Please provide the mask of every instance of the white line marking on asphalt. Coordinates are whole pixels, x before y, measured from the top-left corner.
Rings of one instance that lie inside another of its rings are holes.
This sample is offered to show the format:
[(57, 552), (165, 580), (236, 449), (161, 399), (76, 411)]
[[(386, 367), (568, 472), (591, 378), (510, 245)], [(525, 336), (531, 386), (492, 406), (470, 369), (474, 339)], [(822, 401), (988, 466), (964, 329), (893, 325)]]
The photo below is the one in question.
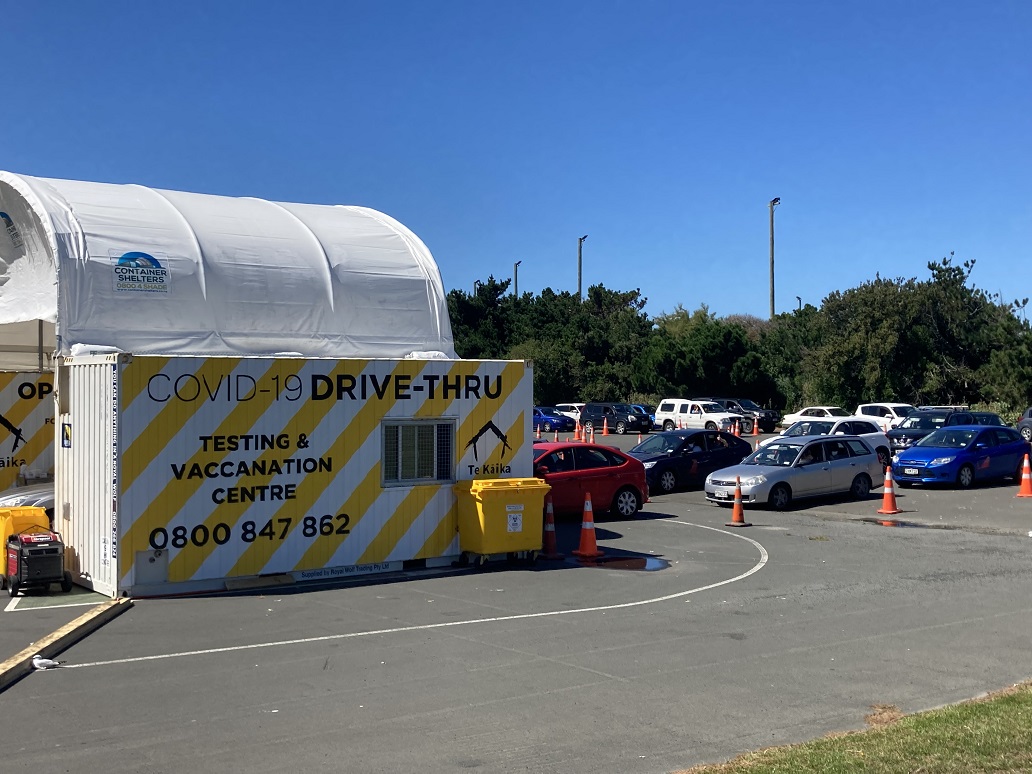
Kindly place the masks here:
[(245, 651), (273, 647), (350, 639), (371, 636), (423, 631), (461, 626), (579, 614), (623, 609), (659, 603), (713, 589), (745, 579), (762, 569), (768, 561), (767, 551), (760, 543), (741, 534), (703, 525), (679, 521), (659, 523), (671, 523), (705, 529), (734, 537), (752, 544), (760, 552), (760, 560), (746, 572), (728, 579), (696, 588), (644, 600), (609, 605), (472, 619), (321, 636), (163, 654), (74, 664), (62, 664), (62, 670), (81, 668), (117, 665), (195, 656)]
[(10, 600), (4, 612), (9, 612), (14, 611), (17, 607), (20, 600), (19, 597), (15, 597)]

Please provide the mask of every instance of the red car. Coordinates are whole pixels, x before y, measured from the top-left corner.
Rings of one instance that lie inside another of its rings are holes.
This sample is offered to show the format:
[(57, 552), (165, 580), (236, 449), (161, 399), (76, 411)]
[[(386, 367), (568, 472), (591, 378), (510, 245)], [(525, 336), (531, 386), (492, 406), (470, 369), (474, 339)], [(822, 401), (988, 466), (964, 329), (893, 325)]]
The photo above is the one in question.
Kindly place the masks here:
[(608, 511), (625, 518), (633, 517), (648, 500), (648, 487), (643, 463), (615, 448), (592, 443), (572, 442), (536, 442), (533, 447), (535, 457), (534, 468), (536, 477), (544, 479), (551, 487), (550, 493), (555, 514), (582, 514), (586, 494), (590, 493), (594, 512)]

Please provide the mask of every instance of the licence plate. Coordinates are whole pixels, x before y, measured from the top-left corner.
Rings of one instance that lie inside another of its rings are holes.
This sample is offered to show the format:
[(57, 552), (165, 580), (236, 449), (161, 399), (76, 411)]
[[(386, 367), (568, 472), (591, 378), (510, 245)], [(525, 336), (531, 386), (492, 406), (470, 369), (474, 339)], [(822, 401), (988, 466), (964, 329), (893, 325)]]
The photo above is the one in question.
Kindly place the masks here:
[(720, 498), (728, 498), (731, 494), (725, 490), (714, 490), (715, 497)]
[(906, 475), (918, 475), (919, 471), (917, 468), (904, 468), (903, 472)]

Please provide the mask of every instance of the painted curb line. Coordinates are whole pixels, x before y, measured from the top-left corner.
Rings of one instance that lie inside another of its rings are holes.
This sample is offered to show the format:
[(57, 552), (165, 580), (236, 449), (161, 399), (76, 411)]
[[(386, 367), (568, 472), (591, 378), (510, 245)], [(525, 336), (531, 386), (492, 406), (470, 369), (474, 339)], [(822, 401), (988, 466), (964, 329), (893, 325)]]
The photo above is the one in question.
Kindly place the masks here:
[(0, 693), (32, 671), (32, 657), (37, 653), (47, 658), (54, 658), (63, 651), (133, 606), (133, 600), (129, 598), (121, 598), (108, 601), (96, 606), (86, 613), (34, 643), (14, 656), (0, 663)]

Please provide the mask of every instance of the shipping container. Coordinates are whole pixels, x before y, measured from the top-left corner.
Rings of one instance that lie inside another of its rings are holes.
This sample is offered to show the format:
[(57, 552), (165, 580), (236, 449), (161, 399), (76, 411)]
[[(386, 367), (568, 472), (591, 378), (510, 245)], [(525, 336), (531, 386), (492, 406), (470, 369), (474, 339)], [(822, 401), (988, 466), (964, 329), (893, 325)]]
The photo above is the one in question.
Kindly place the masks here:
[(301, 581), (447, 565), (459, 558), (458, 511), (454, 483), (483, 478), (526, 478), (532, 476), (533, 373), (530, 362), (439, 359), (331, 359), (275, 357), (159, 357), (122, 354), (72, 356), (58, 361), (57, 528), (64, 536), (74, 581), (108, 595), (148, 596), (234, 588), (270, 575)]

